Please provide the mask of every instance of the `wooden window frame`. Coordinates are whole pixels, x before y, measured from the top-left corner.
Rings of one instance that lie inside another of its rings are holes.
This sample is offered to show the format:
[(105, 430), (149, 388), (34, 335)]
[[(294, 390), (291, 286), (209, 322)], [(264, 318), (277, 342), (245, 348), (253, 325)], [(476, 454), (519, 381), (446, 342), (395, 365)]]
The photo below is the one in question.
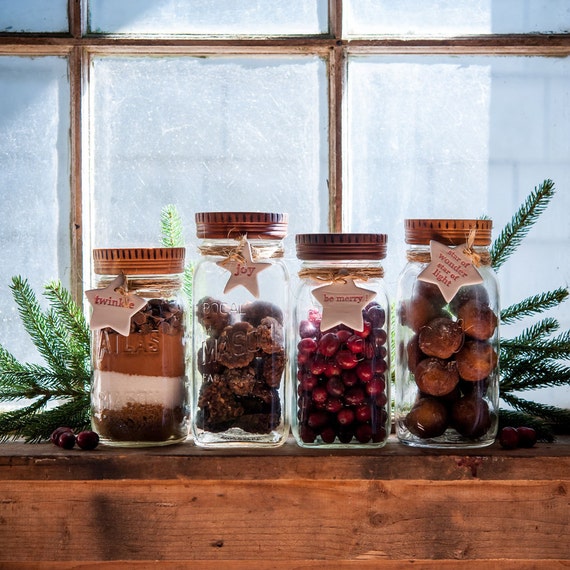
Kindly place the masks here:
[(344, 37), (342, 26), (343, 0), (329, 0), (329, 32), (315, 36), (259, 38), (255, 37), (234, 39), (170, 35), (152, 37), (131, 35), (86, 35), (85, 0), (68, 0), (69, 34), (26, 34), (10, 33), (0, 34), (0, 55), (67, 56), (69, 65), (71, 114), (70, 172), (71, 204), (71, 291), (76, 299), (81, 300), (83, 295), (83, 194), (85, 175), (87, 177), (85, 145), (87, 117), (84, 96), (91, 56), (108, 54), (119, 55), (244, 55), (305, 54), (318, 55), (324, 59), (328, 68), (329, 170), (329, 204), (328, 227), (330, 231), (342, 231), (345, 226), (343, 218), (343, 181), (345, 177), (344, 101), (348, 57), (352, 55), (491, 55), (561, 57), (570, 56), (570, 34), (501, 34), (436, 39), (426, 38), (355, 39)]

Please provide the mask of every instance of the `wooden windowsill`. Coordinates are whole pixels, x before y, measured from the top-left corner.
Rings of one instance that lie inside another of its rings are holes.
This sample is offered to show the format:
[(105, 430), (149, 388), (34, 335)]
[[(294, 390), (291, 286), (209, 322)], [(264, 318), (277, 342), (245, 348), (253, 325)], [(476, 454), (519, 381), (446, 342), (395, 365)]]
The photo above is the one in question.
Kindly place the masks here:
[(533, 449), (502, 450), (498, 445), (474, 450), (426, 450), (404, 446), (391, 439), (382, 450), (301, 450), (292, 441), (274, 450), (202, 450), (189, 443), (162, 448), (128, 449), (101, 447), (94, 451), (62, 450), (50, 444), (5, 443), (0, 445), (0, 568), (119, 568), (148, 566), (170, 568), (464, 568), (570, 568), (569, 526), (570, 438), (562, 437), (552, 444), (539, 443)]

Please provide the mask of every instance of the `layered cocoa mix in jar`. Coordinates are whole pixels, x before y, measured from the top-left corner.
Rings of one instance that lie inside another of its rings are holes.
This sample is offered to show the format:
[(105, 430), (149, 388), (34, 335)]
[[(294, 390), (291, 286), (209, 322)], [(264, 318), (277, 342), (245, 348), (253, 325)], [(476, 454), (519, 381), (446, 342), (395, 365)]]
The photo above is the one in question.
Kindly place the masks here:
[(499, 349), (499, 292), (488, 249), (491, 239), (492, 222), (488, 220), (414, 220), (406, 220), (407, 263), (401, 275), (398, 288), (396, 338), (397, 354), (395, 406), (397, 435), (401, 442), (422, 447), (482, 447), (492, 444), (496, 436), (498, 423)]
[[(129, 302), (134, 298), (143, 306), (131, 315), (127, 334), (122, 334), (110, 326), (93, 330), (93, 348), (92, 423), (103, 443), (118, 446), (143, 446), (164, 445), (184, 441), (188, 435), (189, 391), (186, 369), (187, 347), (187, 330), (186, 305), (182, 293), (182, 275), (184, 268), (184, 248), (131, 248), (125, 249), (102, 249), (94, 251), (95, 270), (102, 293), (98, 298), (112, 303), (112, 294), (121, 296)], [(117, 288), (117, 275), (123, 275), (122, 284)], [(104, 297), (111, 286), (110, 297)]]
[(245, 212), (208, 212), (196, 214), (197, 236), (201, 239), (200, 248), (201, 257), (195, 267), (193, 279), (193, 297), (195, 301), (193, 341), (194, 351), (193, 383), (194, 395), (192, 428), (195, 444), (204, 447), (222, 447), (245, 446), (272, 447), (283, 444), (289, 431), (286, 402), (287, 352), (288, 273), (283, 260), (283, 239), (286, 235), (287, 218), (286, 214)]

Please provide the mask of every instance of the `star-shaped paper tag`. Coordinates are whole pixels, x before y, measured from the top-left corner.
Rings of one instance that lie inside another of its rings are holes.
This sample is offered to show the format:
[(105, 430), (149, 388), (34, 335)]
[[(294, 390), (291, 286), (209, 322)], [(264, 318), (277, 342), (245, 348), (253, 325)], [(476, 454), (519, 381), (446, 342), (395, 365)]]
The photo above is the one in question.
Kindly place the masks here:
[(224, 288), (224, 294), (240, 285), (246, 288), (254, 297), (259, 298), (259, 287), (257, 277), (260, 272), (270, 267), (272, 263), (266, 262), (258, 262), (253, 260), (251, 246), (248, 240), (244, 239), (240, 245), (232, 255), (221, 261), (217, 262), (217, 265), (230, 272), (230, 276)]
[(324, 286), (313, 289), (312, 294), (319, 302), (323, 306), (321, 326), (321, 330), (327, 330), (341, 324), (345, 325), (356, 331), (363, 331), (364, 327), (362, 309), (376, 296), (376, 292), (356, 286), (353, 279), (349, 279), (345, 282), (334, 282)]
[(106, 287), (101, 289), (88, 290), (84, 293), (92, 307), (92, 313), (90, 321), (90, 326), (91, 330), (96, 330), (108, 327), (113, 329), (123, 336), (128, 336), (130, 331), (131, 317), (146, 305), (146, 301), (140, 297), (126, 293), (122, 290), (125, 280), (125, 276), (121, 274)]
[(418, 280), (430, 283), (436, 284), (439, 288), (447, 304), (453, 299), (457, 292), (462, 286), (482, 283), (483, 279), (473, 263), (473, 258), (464, 252), (468, 249), (468, 243), (454, 247), (448, 246), (432, 240), (430, 242), (431, 260), (429, 264), (418, 276)]

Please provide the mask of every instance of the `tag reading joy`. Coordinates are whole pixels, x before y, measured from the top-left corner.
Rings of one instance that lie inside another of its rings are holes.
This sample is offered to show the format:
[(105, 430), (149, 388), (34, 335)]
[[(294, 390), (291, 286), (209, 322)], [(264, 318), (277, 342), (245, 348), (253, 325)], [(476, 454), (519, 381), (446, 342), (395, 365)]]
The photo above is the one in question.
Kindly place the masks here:
[(258, 274), (262, 271), (270, 267), (270, 262), (255, 262), (252, 256), (251, 245), (247, 240), (243, 240), (243, 242), (233, 255), (217, 263), (217, 265), (230, 272), (230, 275), (223, 292), (225, 293), (240, 285), (246, 288), (254, 297), (259, 298), (259, 293)]
[(430, 242), (431, 260), (429, 264), (418, 276), (418, 280), (430, 283), (436, 284), (439, 288), (447, 304), (453, 299), (460, 287), (467, 285), (479, 284), (483, 282), (481, 275), (473, 264), (472, 258), (463, 251), (467, 249), (467, 244), (460, 245), (455, 247), (448, 246), (432, 240)]
[(356, 331), (362, 331), (364, 328), (362, 310), (370, 301), (376, 297), (376, 292), (362, 288), (356, 286), (353, 279), (348, 279), (346, 283), (342, 282), (335, 282), (312, 290), (312, 294), (319, 302), (323, 306), (321, 326), (321, 330), (325, 331), (338, 325), (343, 324), (351, 328)]
[(146, 305), (146, 301), (138, 296), (125, 293), (122, 288), (125, 281), (125, 277), (122, 273), (105, 288), (90, 290), (85, 292), (87, 298), (92, 307), (92, 312), (90, 322), (91, 331), (109, 327), (124, 336), (128, 336), (130, 331), (131, 317)]

